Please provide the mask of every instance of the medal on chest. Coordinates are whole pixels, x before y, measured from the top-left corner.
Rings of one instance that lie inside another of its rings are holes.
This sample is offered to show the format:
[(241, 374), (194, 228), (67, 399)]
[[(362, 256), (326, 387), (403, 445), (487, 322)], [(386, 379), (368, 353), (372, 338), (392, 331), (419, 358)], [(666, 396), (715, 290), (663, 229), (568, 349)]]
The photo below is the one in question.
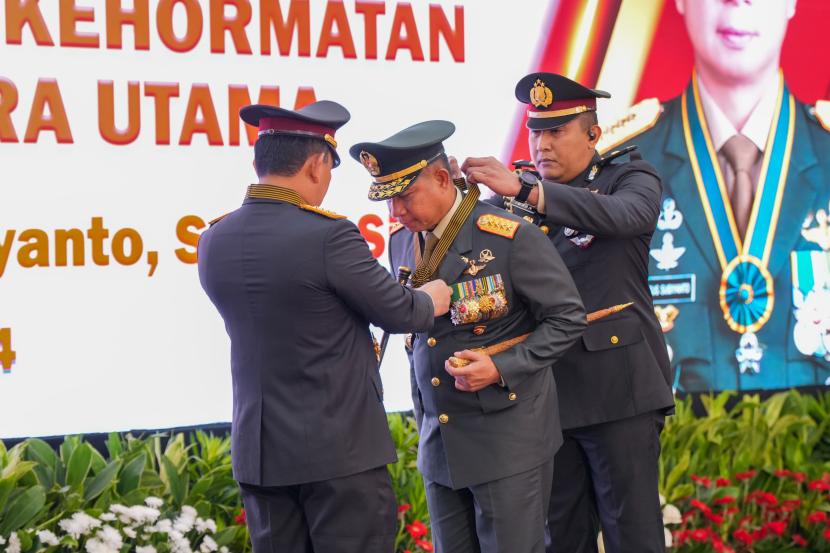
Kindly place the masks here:
[(745, 237), (740, 237), (730, 203), (725, 182), (718, 163), (702, 110), (696, 76), (693, 76), (691, 86), (682, 96), (682, 112), (684, 135), (695, 180), (722, 272), (719, 290), (719, 304), (725, 321), (730, 329), (740, 335), (736, 352), (736, 359), (740, 373), (755, 374), (760, 373), (764, 349), (756, 334), (770, 318), (774, 304), (773, 280), (768, 268), (769, 259), (785, 189), (794, 133), (794, 99), (780, 77), (776, 114), (772, 123)]

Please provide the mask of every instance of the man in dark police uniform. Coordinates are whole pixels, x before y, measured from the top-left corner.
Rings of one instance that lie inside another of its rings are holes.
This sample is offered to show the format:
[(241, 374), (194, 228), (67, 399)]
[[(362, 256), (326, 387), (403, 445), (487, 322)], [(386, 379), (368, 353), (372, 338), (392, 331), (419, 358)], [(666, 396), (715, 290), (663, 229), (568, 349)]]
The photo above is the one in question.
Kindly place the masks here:
[(647, 282), (649, 246), (660, 210), (661, 182), (653, 167), (633, 155), (628, 163), (611, 163), (611, 155), (603, 160), (594, 150), (602, 132), (596, 120), (596, 98), (610, 97), (606, 92), (592, 90), (557, 74), (536, 73), (525, 76), (516, 86), (516, 97), (528, 106), (529, 146), (539, 177), (527, 171), (519, 178), (493, 158), (468, 158), (461, 167), (470, 183), (483, 183), (497, 193), (537, 207), (542, 226), (568, 266), (588, 311), (631, 303), (629, 307), (608, 318), (591, 324), (579, 340), (554, 367), (565, 439), (557, 455), (549, 518), (550, 543), (548, 551), (572, 553), (597, 550), (598, 525), (601, 521), (606, 552), (665, 552), (664, 535), (658, 496), (659, 435), (666, 412), (673, 407), (669, 361)]
[[(571, 277), (555, 249), (537, 227), (479, 200), (479, 189), (474, 186), (464, 195), (454, 185), (442, 142), (454, 132), (454, 125), (445, 121), (431, 121), (412, 126), (380, 142), (363, 142), (351, 147), (350, 152), (373, 176), (369, 197), (374, 201), (390, 201), (392, 213), (411, 233), (417, 267), (413, 276), (413, 286), (422, 286), (437, 278), (450, 282), (453, 293), (450, 314), (437, 318), (431, 332), (419, 331), (412, 342), (420, 436), (418, 465), (424, 477), (436, 550), (440, 553), (541, 553), (544, 549), (544, 528), (555, 452), (561, 441), (555, 384), (550, 367), (576, 340), (586, 324), (583, 307)], [(484, 352), (472, 349), (498, 345)]]
[(331, 179), (331, 171), (340, 161), (336, 151), (335, 131), (349, 120), (349, 112), (334, 102), (320, 101), (295, 112), (258, 104), (241, 110), (242, 120), (259, 128), (254, 160), (260, 183), (249, 186), (242, 207), (215, 221), (200, 239), (198, 262), (201, 284), (223, 318), (230, 338), (233, 385), (232, 457), (234, 477), (240, 484), (255, 552), (391, 553), (396, 531), (396, 504), (386, 466), (397, 459), (385, 418), (377, 358), (368, 326), (370, 322), (392, 332), (429, 331), (434, 317), (447, 313), (450, 289), (439, 280), (414, 291), (399, 285), (373, 258), (357, 227), (343, 217), (317, 207), (323, 200)]

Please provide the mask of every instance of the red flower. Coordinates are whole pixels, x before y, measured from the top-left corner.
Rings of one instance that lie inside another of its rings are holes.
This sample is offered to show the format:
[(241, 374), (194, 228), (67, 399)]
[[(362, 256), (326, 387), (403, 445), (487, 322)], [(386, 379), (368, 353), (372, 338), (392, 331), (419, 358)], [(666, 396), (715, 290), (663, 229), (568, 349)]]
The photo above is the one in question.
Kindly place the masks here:
[(777, 470), (773, 473), (775, 477), (781, 478), (788, 477), (792, 475), (792, 472), (786, 469), (780, 469), (778, 470)]
[(698, 529), (692, 530), (690, 536), (693, 540), (698, 541), (706, 541), (709, 536), (709, 530), (704, 528), (702, 529)]
[(689, 538), (689, 530), (676, 530), (673, 534), (675, 545), (679, 547), (685, 543)]
[(748, 480), (754, 477), (757, 473), (753, 470), (748, 470), (750, 471), (740, 472), (735, 474), (735, 478), (739, 480)]
[(720, 515), (712, 513), (704, 513), (707, 519), (719, 525), (723, 523), (724, 519), (722, 515)]
[(716, 484), (717, 487), (724, 487), (728, 486), (732, 483), (729, 479), (721, 477), (717, 479)]
[(723, 505), (731, 503), (733, 503), (737, 500), (734, 497), (730, 496), (726, 495), (728, 496), (724, 496), (721, 498), (716, 500), (715, 503), (717, 505)]
[(797, 472), (792, 474), (792, 478), (798, 482), (804, 482), (806, 479), (806, 474), (801, 472)]
[(241, 525), (245, 525), (247, 520), (246, 513), (245, 509), (243, 508), (240, 512), (235, 518), (234, 520), (236, 524)]
[(830, 484), (829, 484), (823, 480), (816, 480), (809, 483), (809, 490), (816, 490), (825, 491), (830, 490)]
[(797, 509), (801, 504), (801, 499), (792, 499), (790, 500), (785, 500), (782, 507), (782, 512), (791, 512)]
[(778, 536), (783, 536), (784, 533), (788, 524), (788, 520), (783, 520), (779, 521), (772, 521), (765, 524), (764, 527), (774, 534)]
[(752, 501), (759, 505), (765, 505), (774, 506), (778, 504), (778, 499), (774, 494), (767, 492), (757, 490), (747, 495), (746, 501)]
[(692, 481), (693, 481), (707, 488), (711, 487), (711, 479), (707, 477), (700, 477), (692, 473), (691, 477)]
[(799, 546), (807, 546), (808, 544), (807, 540), (802, 536), (799, 534), (793, 534), (792, 539), (793, 543)]
[(709, 506), (702, 502), (694, 498), (690, 503), (694, 507), (698, 509), (705, 514), (709, 514), (713, 511)]
[(412, 524), (408, 524), (405, 526), (411, 537), (416, 540), (424, 536), (429, 532), (427, 528), (420, 520), (415, 520)]
[(434, 551), (434, 549), (433, 545), (431, 541), (421, 540), (416, 540), (416, 545), (426, 552), (430, 553)]
[(817, 511), (810, 514), (807, 519), (808, 523), (815, 524), (827, 521), (827, 513), (823, 511)]
[(403, 513), (411, 509), (411, 505), (407, 503), (406, 504), (402, 504), (398, 506), (397, 511), (399, 513)]
[(736, 507), (732, 507), (725, 510), (725, 514), (730, 515), (735, 514), (740, 512), (740, 510)]
[(830, 541), (830, 527), (827, 528), (826, 527), (823, 533), (823, 537), (826, 538), (824, 539)]
[(750, 546), (755, 541), (752, 535), (745, 530), (741, 529), (737, 529), (733, 534), (734, 539), (740, 542), (746, 546)]

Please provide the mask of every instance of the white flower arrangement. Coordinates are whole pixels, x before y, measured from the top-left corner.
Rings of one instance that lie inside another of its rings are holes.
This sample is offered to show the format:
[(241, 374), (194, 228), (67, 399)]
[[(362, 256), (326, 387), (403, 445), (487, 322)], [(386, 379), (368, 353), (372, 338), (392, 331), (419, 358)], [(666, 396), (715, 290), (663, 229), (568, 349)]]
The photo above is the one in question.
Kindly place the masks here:
[(667, 548), (673, 546), (673, 538), (671, 530), (668, 526), (682, 523), (682, 516), (680, 510), (672, 504), (668, 504), (665, 497), (661, 494), (659, 497), (663, 521), (665, 545)]
[(0, 538), (0, 546), (5, 546), (4, 553), (22, 553), (22, 543), (31, 543), (37, 539), (38, 550), (57, 548), (84, 551), (88, 553), (117, 553), (126, 546), (138, 553), (229, 553), (228, 547), (218, 545), (212, 535), (218, 531), (215, 520), (200, 518), (196, 509), (186, 505), (168, 518), (161, 518), (164, 504), (160, 498), (148, 497), (143, 505), (129, 506), (114, 504), (110, 506), (109, 511), (94, 517), (82, 511), (76, 512), (58, 522), (54, 532), (47, 529), (31, 529), (14, 532), (6, 539)]

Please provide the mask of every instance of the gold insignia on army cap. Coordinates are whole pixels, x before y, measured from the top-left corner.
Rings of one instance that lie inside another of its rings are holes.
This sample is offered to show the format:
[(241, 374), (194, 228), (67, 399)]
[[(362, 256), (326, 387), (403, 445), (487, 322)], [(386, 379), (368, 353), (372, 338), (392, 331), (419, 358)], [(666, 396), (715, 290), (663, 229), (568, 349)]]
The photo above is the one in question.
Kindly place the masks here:
[(552, 92), (540, 78), (535, 81), (533, 88), (530, 91), (529, 95), (531, 102), (534, 107), (548, 107), (553, 101), (553, 96)]
[(360, 160), (362, 164), (372, 176), (377, 176), (381, 173), (379, 165), (377, 159), (370, 153), (364, 150), (359, 153)]
[(364, 166), (369, 173), (373, 177), (368, 196), (371, 201), (381, 201), (391, 199), (404, 191), (415, 181), (422, 170), (445, 154), (443, 141), (454, 133), (456, 127), (449, 121), (436, 120), (419, 123), (406, 128), (384, 140), (376, 143), (364, 142), (356, 144), (349, 149), (350, 155)]

